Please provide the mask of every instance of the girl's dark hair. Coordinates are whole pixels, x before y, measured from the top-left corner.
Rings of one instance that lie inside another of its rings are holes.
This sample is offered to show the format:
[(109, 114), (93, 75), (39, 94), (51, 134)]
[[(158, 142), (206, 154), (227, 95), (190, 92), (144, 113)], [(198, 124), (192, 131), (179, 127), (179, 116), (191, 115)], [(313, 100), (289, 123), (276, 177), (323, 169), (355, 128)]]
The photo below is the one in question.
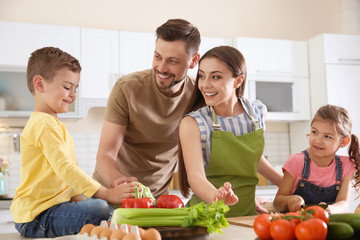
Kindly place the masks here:
[(199, 30), (186, 20), (180, 19), (169, 19), (168, 21), (156, 29), (156, 33), (157, 39), (160, 38), (166, 41), (172, 42), (173, 41), (184, 40), (186, 43), (186, 52), (192, 55), (198, 52), (201, 40), (200, 34)]
[[(203, 59), (210, 58), (216, 58), (225, 63), (232, 73), (234, 78), (242, 74), (246, 77), (244, 79), (240, 87), (236, 89), (236, 95), (241, 98), (244, 94), (244, 90), (246, 85), (247, 70), (246, 67), (246, 63), (244, 58), (240, 51), (233, 47), (227, 46), (220, 46), (211, 49), (204, 54), (201, 58), (199, 62), (199, 67)], [(179, 182), (180, 190), (184, 197), (188, 197), (190, 192), (190, 188), (187, 177), (186, 171), (182, 154), (182, 150), (180, 140), (178, 153), (179, 159)], [(199, 74), (197, 74), (196, 81), (196, 89), (195, 91), (196, 99), (194, 104), (188, 107), (187, 113), (194, 111), (206, 105), (203, 97), (198, 87), (199, 78)]]
[(359, 193), (360, 183), (360, 157), (359, 140), (357, 136), (351, 133), (352, 129), (352, 121), (350, 116), (346, 109), (338, 106), (330, 105), (325, 105), (319, 109), (312, 120), (311, 125), (315, 121), (327, 121), (331, 122), (334, 126), (338, 134), (339, 134), (343, 137), (351, 136), (351, 142), (348, 148), (348, 154), (351, 160), (355, 165), (355, 172), (354, 177), (355, 181), (354, 186)]

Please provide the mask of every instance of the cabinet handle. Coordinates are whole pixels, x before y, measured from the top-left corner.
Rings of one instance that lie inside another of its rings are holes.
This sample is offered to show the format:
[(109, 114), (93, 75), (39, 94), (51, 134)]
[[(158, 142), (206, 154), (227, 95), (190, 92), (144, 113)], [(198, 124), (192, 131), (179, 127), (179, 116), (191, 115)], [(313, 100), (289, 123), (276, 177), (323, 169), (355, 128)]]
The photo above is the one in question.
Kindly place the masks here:
[(291, 76), (293, 75), (292, 72), (284, 72), (272, 71), (260, 70), (256, 70), (257, 73), (270, 74), (276, 75), (274, 74), (283, 75)]
[(360, 62), (360, 59), (356, 59), (344, 58), (340, 58), (338, 59), (341, 63), (342, 61), (351, 62)]

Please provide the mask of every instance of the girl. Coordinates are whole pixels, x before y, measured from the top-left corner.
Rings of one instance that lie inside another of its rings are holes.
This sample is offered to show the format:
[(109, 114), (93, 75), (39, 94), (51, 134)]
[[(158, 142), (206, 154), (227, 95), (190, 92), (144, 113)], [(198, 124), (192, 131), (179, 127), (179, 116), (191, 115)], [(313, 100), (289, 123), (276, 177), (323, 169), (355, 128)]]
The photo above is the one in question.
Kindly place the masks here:
[[(352, 124), (351, 119), (347, 111), (341, 107), (330, 105), (326, 105), (319, 109), (311, 123), (311, 132), (309, 135), (309, 148), (301, 153), (290, 156), (286, 163), (283, 165), (284, 177), (274, 201), (274, 207), (280, 211), (298, 211), (303, 205), (316, 204), (328, 204), (327, 212), (332, 213), (339, 213), (347, 211), (349, 202), (351, 187), (351, 182), (354, 177), (355, 181), (355, 186), (358, 190), (360, 183), (360, 170), (359, 143), (358, 139), (355, 135), (351, 133)], [(351, 142), (348, 151), (349, 157), (345, 156), (339, 156), (335, 154), (340, 147), (346, 147)]]
[(282, 176), (262, 156), (264, 145), (263, 129), (265, 128), (265, 121), (266, 107), (261, 101), (250, 101), (243, 97), (246, 79), (246, 66), (244, 58), (237, 49), (227, 46), (220, 46), (209, 50), (200, 60), (198, 74), (196, 80), (198, 88), (197, 92), (198, 100), (195, 105), (203, 107), (190, 113), (182, 119), (179, 130), (180, 144), (180, 155), (179, 166), (180, 188), (183, 195), (189, 196), (189, 186), (195, 195), (190, 199), (188, 206), (202, 201), (211, 202), (224, 199), (225, 204), (231, 205), (227, 216), (240, 216), (256, 214), (255, 200), (255, 187), (258, 181), (257, 170), (275, 184), (279, 184)]

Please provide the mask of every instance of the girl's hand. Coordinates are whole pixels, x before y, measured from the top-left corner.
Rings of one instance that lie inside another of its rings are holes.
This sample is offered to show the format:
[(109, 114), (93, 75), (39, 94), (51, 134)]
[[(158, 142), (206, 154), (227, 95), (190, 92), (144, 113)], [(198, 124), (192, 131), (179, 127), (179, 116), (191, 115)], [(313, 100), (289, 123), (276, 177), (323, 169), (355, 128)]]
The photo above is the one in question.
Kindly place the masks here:
[(214, 198), (214, 202), (215, 201), (223, 200), (225, 205), (233, 205), (237, 203), (238, 201), (238, 197), (236, 196), (231, 188), (231, 184), (229, 182), (225, 182), (223, 187), (220, 187), (217, 192)]
[(287, 201), (287, 205), (290, 212), (295, 212), (300, 210), (303, 205), (305, 205), (304, 199), (301, 196), (297, 195), (292, 195), (291, 197), (290, 195)]

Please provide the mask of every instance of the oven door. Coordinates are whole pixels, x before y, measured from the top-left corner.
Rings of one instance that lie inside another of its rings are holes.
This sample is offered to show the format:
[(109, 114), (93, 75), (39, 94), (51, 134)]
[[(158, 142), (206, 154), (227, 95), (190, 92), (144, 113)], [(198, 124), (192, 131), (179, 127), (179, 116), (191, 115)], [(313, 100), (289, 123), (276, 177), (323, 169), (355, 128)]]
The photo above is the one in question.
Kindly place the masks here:
[(309, 88), (308, 87), (308, 79), (300, 78), (290, 78), (268, 77), (258, 76), (260, 77), (248, 77), (248, 90), (250, 100), (260, 99), (268, 108), (267, 120), (282, 121), (310, 120)]

